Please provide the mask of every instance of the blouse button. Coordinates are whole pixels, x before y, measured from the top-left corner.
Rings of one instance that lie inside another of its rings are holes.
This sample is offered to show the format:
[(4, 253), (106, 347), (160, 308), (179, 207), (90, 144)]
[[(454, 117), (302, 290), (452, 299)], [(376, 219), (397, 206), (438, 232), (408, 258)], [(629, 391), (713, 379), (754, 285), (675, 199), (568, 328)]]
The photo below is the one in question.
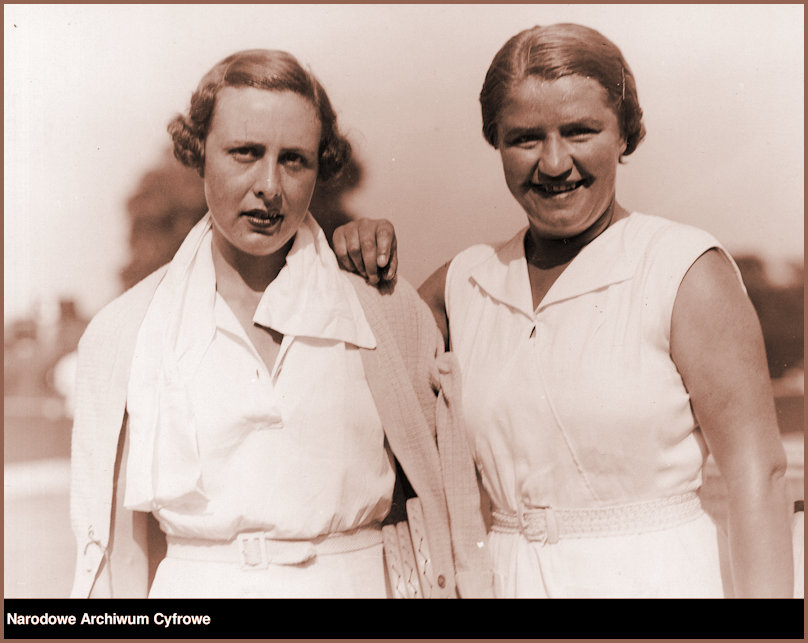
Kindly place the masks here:
[(437, 579), (437, 583), (440, 588), (444, 588), (446, 584), (446, 580), (444, 576), (445, 575), (439, 575)]

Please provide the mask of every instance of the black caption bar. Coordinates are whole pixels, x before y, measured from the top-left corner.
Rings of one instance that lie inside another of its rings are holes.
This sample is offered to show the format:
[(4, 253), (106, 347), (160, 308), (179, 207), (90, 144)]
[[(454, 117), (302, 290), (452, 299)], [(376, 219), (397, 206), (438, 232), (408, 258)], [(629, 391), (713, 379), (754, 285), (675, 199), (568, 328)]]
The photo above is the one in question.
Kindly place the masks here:
[(528, 638), (669, 638), (804, 639), (804, 600), (617, 600), (302, 600), (221, 599), (217, 600), (134, 600), (4, 599), (4, 639), (189, 638), (196, 639), (215, 638), (454, 638), (477, 639)]

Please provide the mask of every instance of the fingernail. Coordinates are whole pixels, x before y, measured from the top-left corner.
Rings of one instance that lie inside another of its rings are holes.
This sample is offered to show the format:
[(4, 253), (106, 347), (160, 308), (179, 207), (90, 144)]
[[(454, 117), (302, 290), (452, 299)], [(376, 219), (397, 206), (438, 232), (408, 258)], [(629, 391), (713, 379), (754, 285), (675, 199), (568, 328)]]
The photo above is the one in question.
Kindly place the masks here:
[(383, 255), (379, 255), (377, 259), (377, 263), (379, 266), (383, 266), (387, 263), (387, 259), (386, 255), (382, 254)]

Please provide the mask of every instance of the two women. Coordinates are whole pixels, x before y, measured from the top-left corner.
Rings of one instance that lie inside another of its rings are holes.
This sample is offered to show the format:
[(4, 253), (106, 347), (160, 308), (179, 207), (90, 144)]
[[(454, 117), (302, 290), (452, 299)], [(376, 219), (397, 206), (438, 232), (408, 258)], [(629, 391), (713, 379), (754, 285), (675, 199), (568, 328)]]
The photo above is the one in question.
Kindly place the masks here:
[[(527, 29), (510, 39), (494, 57), (480, 95), (484, 137), (499, 152), (508, 189), (526, 213), (527, 226), (501, 246), (478, 245), (465, 250), (431, 276), (420, 288), (461, 367), (463, 408), (470, 444), (493, 511), (489, 538), (499, 597), (786, 597), (793, 591), (790, 521), (784, 486), (785, 457), (779, 436), (759, 324), (731, 257), (713, 237), (698, 229), (626, 209), (616, 200), (616, 167), (640, 142), (645, 134), (634, 78), (619, 49), (597, 31), (579, 25), (561, 24)], [(722, 574), (717, 528), (701, 507), (698, 495), (707, 453), (712, 453), (728, 488), (728, 570)], [(343, 264), (365, 273), (377, 272), (372, 248), (375, 228), (366, 223), (337, 230), (334, 245)], [(386, 240), (378, 252), (389, 254)]]
[[(451, 359), (435, 364), (443, 347), (428, 309), (405, 282), (384, 294), (342, 271), (308, 208), (316, 182), (333, 177), (350, 157), (350, 145), (338, 132), (335, 113), (321, 84), (285, 51), (249, 50), (225, 58), (202, 79), (185, 116), (178, 116), (169, 126), (178, 159), (203, 175), (209, 212), (190, 232), (172, 261), (107, 306), (92, 321), (80, 343), (72, 461), (71, 517), (79, 548), (73, 596), (242, 597), (383, 597), (388, 595), (380, 526), (390, 513), (396, 489), (412, 488), (423, 508), (435, 597), (491, 595), (491, 580), (473, 465), (441, 382), (451, 387)], [(453, 456), (437, 451), (436, 440)]]

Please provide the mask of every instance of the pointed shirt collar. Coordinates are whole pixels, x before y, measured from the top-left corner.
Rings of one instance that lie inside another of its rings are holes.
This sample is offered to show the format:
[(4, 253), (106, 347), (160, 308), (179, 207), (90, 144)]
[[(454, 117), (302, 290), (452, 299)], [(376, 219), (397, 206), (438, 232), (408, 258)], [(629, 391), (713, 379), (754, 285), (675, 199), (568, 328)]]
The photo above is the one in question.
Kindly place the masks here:
[(615, 223), (583, 248), (556, 280), (534, 312), (523, 239), (528, 229), (524, 228), (514, 237), (503, 245), (493, 254), (472, 269), (471, 277), (487, 295), (530, 317), (551, 305), (594, 291), (630, 278), (633, 273), (634, 267), (625, 246), (625, 233), (630, 216)]
[(376, 348), (376, 340), (359, 301), (354, 288), (340, 269), (335, 256), (327, 243), (324, 232), (308, 212), (297, 233), (282, 270), (264, 292), (253, 318), (254, 323), (271, 328), (285, 335), (302, 336), (346, 342), (362, 348)]

